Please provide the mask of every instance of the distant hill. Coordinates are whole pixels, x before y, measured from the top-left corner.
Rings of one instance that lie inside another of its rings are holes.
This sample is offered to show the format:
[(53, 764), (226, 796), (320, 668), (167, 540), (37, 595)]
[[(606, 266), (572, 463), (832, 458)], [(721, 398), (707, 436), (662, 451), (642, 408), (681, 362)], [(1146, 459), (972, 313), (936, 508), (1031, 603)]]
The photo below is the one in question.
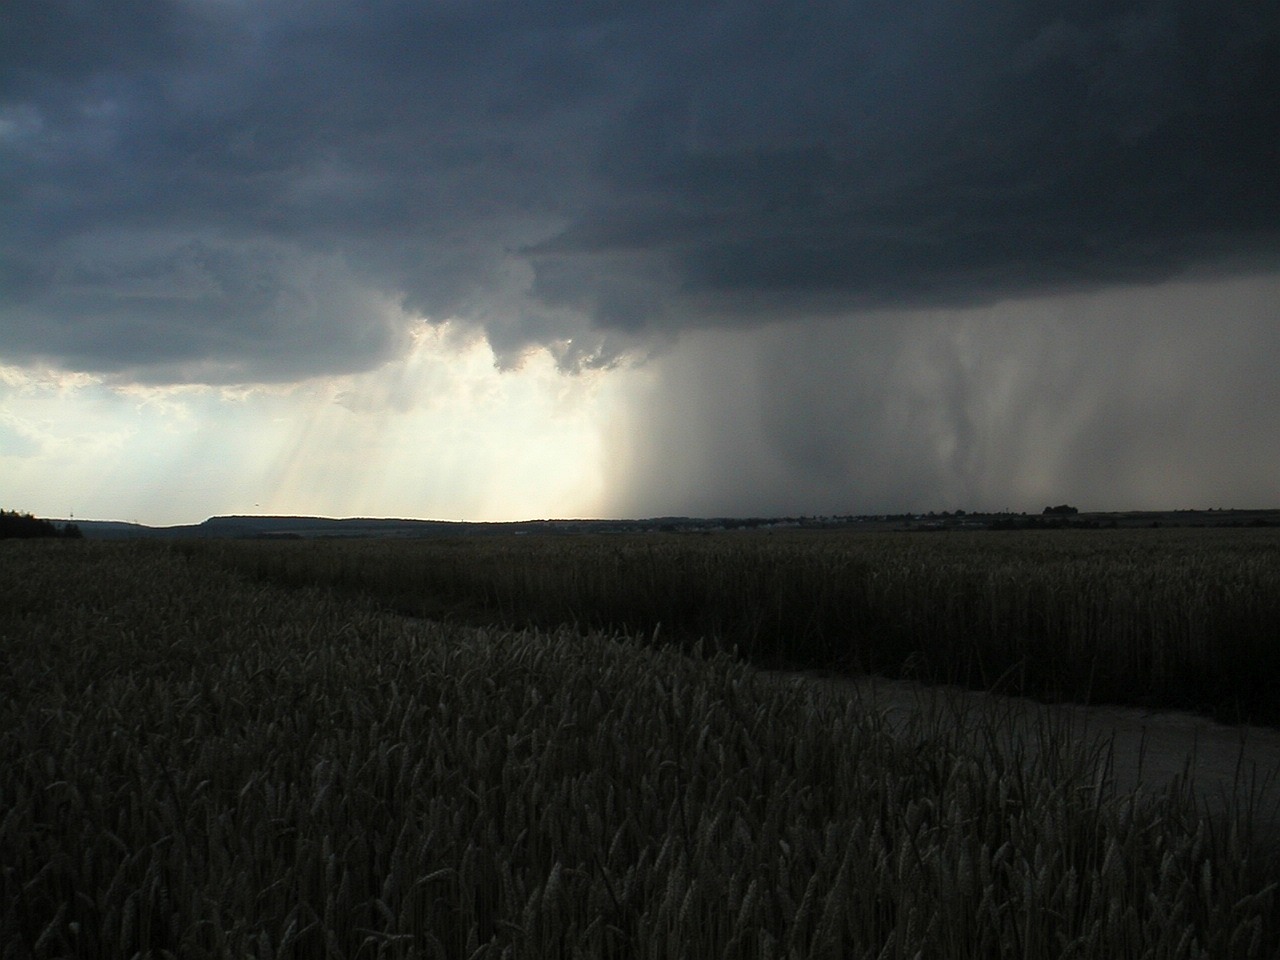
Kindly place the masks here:
[(989, 514), (954, 512), (921, 514), (817, 516), (769, 518), (710, 518), (668, 517), (641, 519), (593, 520), (578, 519), (475, 522), (381, 518), (338, 518), (283, 516), (214, 516), (199, 524), (159, 527), (119, 521), (74, 520), (86, 539), (174, 539), (207, 538), (239, 539), (408, 538), (512, 534), (551, 534), (653, 532), (699, 533), (749, 529), (843, 529), (908, 531), (1135, 528), (1142, 527), (1280, 527), (1280, 510), (1185, 510), (1073, 514), (1069, 516), (1004, 513)]
[(87, 539), (179, 539), (202, 538), (248, 539), (383, 538), (409, 538), (526, 533), (563, 533), (604, 532), (706, 525), (708, 521), (674, 518), (659, 520), (538, 520), (503, 522), (477, 522), (376, 518), (342, 518), (283, 516), (217, 516), (194, 525), (155, 527), (120, 521), (76, 521)]
[(453, 522), (366, 518), (337, 519), (318, 517), (271, 516), (220, 516), (210, 518), (199, 524), (158, 527), (119, 521), (77, 521), (86, 538), (101, 539), (277, 538), (362, 537), (414, 537), (465, 533), (486, 525)]

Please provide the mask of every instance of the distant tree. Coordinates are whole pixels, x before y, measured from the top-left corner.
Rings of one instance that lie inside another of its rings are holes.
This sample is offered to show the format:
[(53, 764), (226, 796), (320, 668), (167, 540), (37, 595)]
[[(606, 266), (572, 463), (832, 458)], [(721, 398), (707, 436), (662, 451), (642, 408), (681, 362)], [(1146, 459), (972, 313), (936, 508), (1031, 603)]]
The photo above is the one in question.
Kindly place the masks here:
[(1055, 506), (1047, 506), (1043, 511), (1043, 515), (1049, 515), (1066, 516), (1075, 515), (1079, 512), (1077, 508), (1066, 504)]
[(0, 539), (9, 538), (81, 538), (83, 534), (79, 527), (71, 522), (60, 528), (49, 520), (39, 519), (28, 513), (0, 510)]

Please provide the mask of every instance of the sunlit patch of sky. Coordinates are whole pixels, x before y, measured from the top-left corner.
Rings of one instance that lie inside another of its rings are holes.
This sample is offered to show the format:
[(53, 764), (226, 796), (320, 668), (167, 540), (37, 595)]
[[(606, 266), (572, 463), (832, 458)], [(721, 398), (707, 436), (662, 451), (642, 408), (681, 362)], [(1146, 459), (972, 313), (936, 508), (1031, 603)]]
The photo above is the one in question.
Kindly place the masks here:
[(563, 375), (544, 351), (531, 352), (517, 370), (499, 371), (483, 340), (461, 341), (445, 327), (422, 327), (404, 357), (367, 373), (313, 378), (296, 384), (229, 387), (114, 384), (104, 377), (7, 367), (3, 371), (3, 430), (16, 441), (0, 447), (7, 495), (16, 507), (47, 515), (123, 519), (158, 524), (195, 523), (206, 516), (229, 513), (424, 517), (481, 520), (528, 516), (594, 515), (602, 502), (602, 436), (609, 430), (626, 376)]

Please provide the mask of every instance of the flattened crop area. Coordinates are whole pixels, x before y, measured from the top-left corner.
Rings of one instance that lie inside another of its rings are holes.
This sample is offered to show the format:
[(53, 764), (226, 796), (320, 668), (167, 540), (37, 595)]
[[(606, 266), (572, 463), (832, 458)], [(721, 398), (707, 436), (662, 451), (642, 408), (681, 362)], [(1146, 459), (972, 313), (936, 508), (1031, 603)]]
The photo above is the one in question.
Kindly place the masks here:
[(1196, 714), (1113, 705), (1048, 704), (1020, 697), (869, 676), (844, 677), (822, 672), (769, 672), (763, 675), (775, 681), (815, 688), (816, 695), (852, 700), (864, 709), (882, 716), (890, 729), (906, 734), (929, 717), (981, 736), (984, 731), (997, 730), (999, 735), (985, 742), (1009, 756), (1025, 756), (1037, 749), (1047, 731), (1073, 749), (1097, 754), (1102, 760), (1096, 772), (1122, 793), (1139, 791), (1150, 796), (1187, 792), (1205, 815), (1223, 825), (1244, 810), (1254, 830), (1254, 840), (1280, 849), (1280, 729), (1245, 725), (1228, 726)]

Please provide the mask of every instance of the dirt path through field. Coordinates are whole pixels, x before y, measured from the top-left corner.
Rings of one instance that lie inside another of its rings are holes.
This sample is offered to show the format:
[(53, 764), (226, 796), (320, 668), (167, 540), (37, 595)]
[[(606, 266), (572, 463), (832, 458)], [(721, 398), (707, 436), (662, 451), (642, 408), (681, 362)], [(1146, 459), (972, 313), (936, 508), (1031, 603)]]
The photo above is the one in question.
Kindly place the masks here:
[(1250, 726), (1230, 727), (1193, 714), (1115, 706), (1048, 705), (1027, 699), (871, 677), (848, 678), (812, 672), (796, 673), (761, 672), (783, 682), (814, 684), (828, 696), (855, 697), (872, 709), (884, 712), (892, 728), (903, 729), (926, 709), (941, 707), (949, 722), (978, 729), (994, 720), (1004, 735), (1004, 744), (1036, 742), (1035, 732), (1044, 724), (1063, 724), (1068, 736), (1085, 746), (1104, 740), (1112, 755), (1112, 772), (1118, 790), (1163, 793), (1180, 777), (1190, 776), (1193, 790), (1204, 811), (1215, 818), (1252, 801), (1258, 838), (1280, 847), (1280, 730)]

